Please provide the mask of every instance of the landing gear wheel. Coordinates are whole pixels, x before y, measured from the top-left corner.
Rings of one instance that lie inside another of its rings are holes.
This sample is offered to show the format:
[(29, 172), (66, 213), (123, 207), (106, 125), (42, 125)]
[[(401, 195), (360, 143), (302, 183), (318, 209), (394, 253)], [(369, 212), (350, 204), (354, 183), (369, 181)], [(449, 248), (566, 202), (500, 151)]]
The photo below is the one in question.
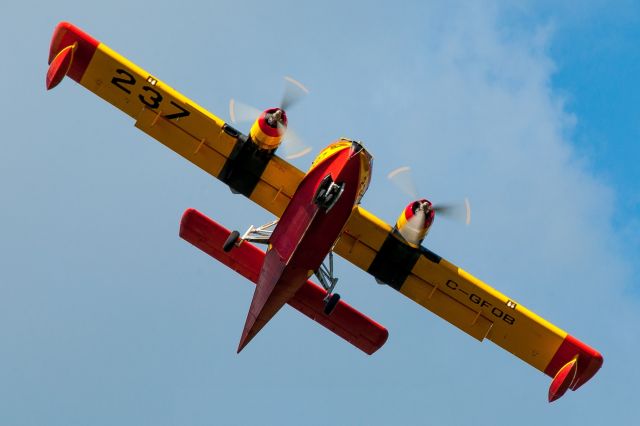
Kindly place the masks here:
[(236, 244), (238, 240), (240, 235), (238, 231), (235, 230), (231, 232), (229, 236), (226, 240), (223, 245), (223, 251), (226, 252), (230, 252)]
[(333, 182), (331, 175), (327, 175), (321, 182), (314, 197), (313, 201), (323, 210), (327, 212), (334, 206), (344, 191), (344, 182), (339, 183)]
[(330, 315), (334, 310), (338, 303), (340, 299), (340, 295), (336, 293), (333, 293), (325, 303), (324, 312), (326, 315)]
[(317, 193), (314, 199), (314, 202), (317, 204), (322, 205), (324, 201), (326, 196), (327, 190), (326, 188), (320, 188)]
[(313, 200), (316, 205), (322, 206), (326, 201), (327, 193), (333, 181), (330, 174), (324, 177), (319, 186)]

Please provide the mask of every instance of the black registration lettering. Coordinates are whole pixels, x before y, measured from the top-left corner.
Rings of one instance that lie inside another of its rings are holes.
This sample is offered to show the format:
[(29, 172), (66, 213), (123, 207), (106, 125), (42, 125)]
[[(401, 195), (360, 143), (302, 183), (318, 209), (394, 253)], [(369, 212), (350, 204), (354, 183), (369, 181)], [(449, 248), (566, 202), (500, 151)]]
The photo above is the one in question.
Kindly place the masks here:
[(502, 318), (504, 314), (504, 312), (498, 308), (496, 307), (494, 307), (491, 311), (493, 315), (494, 315), (499, 318)]
[(464, 290), (459, 287), (458, 283), (452, 280), (448, 280), (445, 285), (450, 289), (454, 291), (459, 291), (467, 296), (469, 300), (474, 304), (479, 305), (480, 309), (484, 308), (489, 311), (495, 317), (502, 320), (506, 323), (510, 325), (515, 325), (516, 318), (508, 314), (497, 306), (493, 306), (491, 303), (484, 299), (480, 296), (474, 293), (467, 294)]

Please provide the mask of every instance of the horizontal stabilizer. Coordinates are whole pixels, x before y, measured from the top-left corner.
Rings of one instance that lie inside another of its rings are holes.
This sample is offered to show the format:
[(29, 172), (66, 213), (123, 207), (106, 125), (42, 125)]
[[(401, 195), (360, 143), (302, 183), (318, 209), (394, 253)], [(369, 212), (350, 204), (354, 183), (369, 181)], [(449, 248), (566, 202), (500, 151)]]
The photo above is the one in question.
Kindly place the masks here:
[[(388, 335), (388, 330), (379, 324), (341, 300), (330, 316), (323, 313), (326, 292), (322, 287), (308, 280), (288, 303), (293, 307), (368, 354), (372, 354), (386, 342)], [(258, 280), (265, 253), (253, 245), (245, 241), (229, 252), (224, 252), (222, 246), (231, 232), (195, 209), (187, 209), (183, 215), (180, 228), (180, 236), (187, 241), (242, 275), (255, 284)]]

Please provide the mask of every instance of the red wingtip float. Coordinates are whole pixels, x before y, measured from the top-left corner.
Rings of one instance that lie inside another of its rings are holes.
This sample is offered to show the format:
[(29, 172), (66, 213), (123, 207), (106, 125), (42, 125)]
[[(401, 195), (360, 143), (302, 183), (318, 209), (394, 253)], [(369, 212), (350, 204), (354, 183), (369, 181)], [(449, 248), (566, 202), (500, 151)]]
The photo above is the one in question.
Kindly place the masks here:
[[(338, 140), (321, 151), (306, 174), (277, 155), (287, 124), (285, 110), (298, 97), (286, 95), (279, 108), (268, 109), (258, 117), (247, 136), (73, 25), (63, 22), (56, 27), (51, 44), (46, 82), (47, 90), (57, 86), (66, 75), (135, 119), (135, 126), (227, 185), (233, 193), (245, 196), (279, 218), (269, 224), (250, 228), (242, 237), (237, 231), (231, 232), (195, 210), (186, 210), (181, 223), (180, 236), (257, 285), (237, 350), (242, 349), (285, 304), (290, 305), (368, 354), (374, 353), (386, 342), (388, 334), (385, 328), (343, 302), (334, 290), (338, 280), (334, 275), (333, 258), (334, 253), (371, 275), (377, 282), (388, 286), (419, 304), (479, 341), (489, 340), (552, 378), (548, 394), (549, 401), (558, 400), (568, 389), (576, 390), (594, 376), (604, 360), (597, 351), (422, 245), (423, 240), (438, 214), (450, 211), (451, 207), (433, 205), (421, 197), (404, 209), (394, 228), (360, 206), (360, 202), (369, 185), (373, 159), (361, 143), (345, 139)], [(264, 253), (251, 243), (266, 243), (268, 249)], [(321, 285), (308, 281), (314, 274)]]
[(567, 389), (576, 390), (594, 376), (601, 367), (603, 363), (603, 357), (599, 352), (568, 334), (545, 370), (546, 374), (553, 378), (549, 391), (549, 402), (553, 402), (563, 396)]
[(551, 403), (564, 395), (571, 385), (571, 383), (575, 380), (577, 371), (577, 359), (574, 358), (559, 370), (553, 379), (549, 391), (548, 399)]
[(66, 47), (58, 53), (50, 64), (46, 77), (46, 88), (49, 90), (57, 86), (68, 72), (72, 62), (74, 49), (77, 47), (77, 42), (72, 45)]
[(49, 90), (57, 86), (66, 74), (80, 84), (85, 71), (88, 66), (99, 43), (99, 42), (78, 28), (67, 22), (60, 22), (55, 29), (50, 45), (49, 58), (49, 68), (46, 77), (46, 88)]

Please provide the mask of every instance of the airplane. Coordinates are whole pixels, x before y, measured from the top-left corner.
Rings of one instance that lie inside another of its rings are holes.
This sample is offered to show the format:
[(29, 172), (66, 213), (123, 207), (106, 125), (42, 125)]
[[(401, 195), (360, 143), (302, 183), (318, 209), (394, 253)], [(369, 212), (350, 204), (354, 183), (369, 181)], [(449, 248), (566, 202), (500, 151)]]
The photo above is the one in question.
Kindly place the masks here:
[[(338, 280), (333, 273), (333, 257), (335, 253), (371, 275), (375, 279), (418, 303), (479, 341), (488, 339), (552, 378), (548, 393), (549, 402), (555, 401), (570, 389), (575, 391), (593, 377), (603, 364), (603, 357), (599, 352), (425, 247), (422, 242), (434, 221), (437, 210), (427, 199), (414, 200), (404, 208), (393, 227), (360, 206), (360, 202), (371, 181), (372, 157), (360, 141), (340, 139), (321, 150), (306, 174), (276, 154), (288, 125), (285, 107), (270, 108), (261, 113), (246, 135), (211, 113), (74, 25), (61, 21), (56, 27), (51, 41), (45, 87), (53, 89), (67, 76), (113, 105), (135, 120), (136, 127), (227, 185), (233, 193), (243, 195), (277, 217), (276, 221), (257, 227), (251, 226), (247, 232), (230, 231), (195, 209), (188, 209), (182, 217), (179, 236), (256, 284), (238, 347), (239, 353), (284, 305), (288, 304), (370, 355), (384, 345), (388, 336), (386, 328), (344, 302), (334, 290)], [(252, 243), (268, 244), (265, 252)], [(308, 279), (313, 275), (320, 281), (319, 286)]]

